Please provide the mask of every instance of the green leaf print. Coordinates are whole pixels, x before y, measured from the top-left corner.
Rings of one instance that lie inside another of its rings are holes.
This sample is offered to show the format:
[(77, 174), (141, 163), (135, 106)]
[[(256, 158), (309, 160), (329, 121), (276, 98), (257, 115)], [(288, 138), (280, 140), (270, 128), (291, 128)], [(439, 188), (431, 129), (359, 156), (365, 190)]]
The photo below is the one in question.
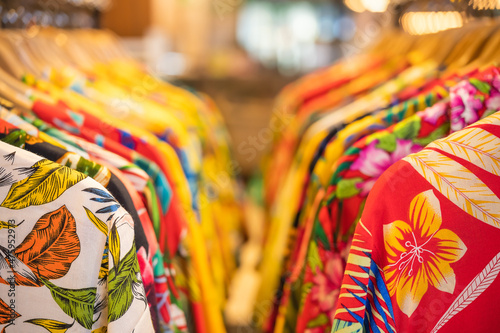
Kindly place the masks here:
[(109, 271), (108, 282), (108, 288), (109, 292), (108, 299), (109, 306), (108, 321), (111, 322), (121, 318), (127, 311), (131, 305), (134, 297), (132, 287), (140, 282), (137, 276), (140, 271), (136, 255), (135, 245), (133, 245), (128, 253), (119, 261), (118, 265), (114, 267)]
[(395, 125), (393, 133), (399, 139), (406, 139), (404, 140), (411, 139), (417, 137), (421, 127), (421, 119), (417, 116), (413, 116), (404, 121), (399, 123)]
[(448, 133), (450, 128), (450, 124), (448, 124), (450, 123), (444, 124), (431, 133), (429, 136), (422, 138), (417, 138), (413, 140), (414, 142), (415, 143), (422, 146), (426, 146), (432, 142), (438, 139), (445, 137)]
[(397, 146), (396, 140), (396, 136), (392, 134), (389, 134), (381, 136), (378, 139), (378, 144), (375, 146), (378, 148), (391, 153), (394, 152)]
[(77, 321), (80, 325), (89, 330), (92, 329), (93, 321), (94, 307), (96, 295), (96, 288), (86, 288), (74, 290), (58, 287), (47, 280), (41, 279), (44, 284), (50, 291), (53, 298), (62, 310), (69, 316)]
[(336, 192), (337, 198), (340, 200), (358, 195), (359, 194), (361, 190), (356, 186), (357, 184), (362, 182), (363, 180), (362, 178), (358, 177), (354, 178), (348, 178), (340, 180), (337, 187)]
[(491, 89), (490, 85), (477, 79), (472, 78), (471, 80), (470, 78), (470, 83), (474, 86), (480, 91), (485, 94), (489, 94)]
[(68, 324), (58, 321), (50, 319), (32, 319), (24, 321), (44, 328), (48, 331), (52, 333), (63, 333), (67, 332), (67, 330), (73, 326), (74, 322), (70, 324)]

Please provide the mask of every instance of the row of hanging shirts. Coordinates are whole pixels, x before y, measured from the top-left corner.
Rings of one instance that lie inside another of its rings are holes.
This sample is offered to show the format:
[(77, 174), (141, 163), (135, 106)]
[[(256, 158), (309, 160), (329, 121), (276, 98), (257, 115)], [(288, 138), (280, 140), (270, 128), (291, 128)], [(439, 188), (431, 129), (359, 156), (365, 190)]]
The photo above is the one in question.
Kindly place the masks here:
[(236, 252), (242, 239), (241, 188), (233, 168), (227, 131), (215, 103), (205, 94), (163, 81), (129, 58), (114, 35), (100, 30), (64, 30), (37, 27), (27, 30), (1, 30), (0, 35), (0, 162), (0, 322), (3, 332), (67, 331), (120, 332), (225, 332), (223, 313), (229, 283), (236, 265)]
[(498, 276), (500, 187), (497, 180), (500, 155), (500, 73), (496, 63), (500, 58), (500, 27), (495, 20), (478, 20), (460, 28), (429, 35), (411, 36), (401, 31), (387, 31), (371, 49), (308, 75), (287, 86), (277, 98), (275, 109), (282, 119), (288, 119), (287, 127), (276, 134), (273, 146), (263, 169), (262, 195), (269, 222), (264, 247), (258, 269), (262, 281), (255, 305), (257, 321), (265, 332), (471, 332), (479, 330), (496, 331), (499, 322), (494, 315), (499, 309), (492, 303), (500, 294)]

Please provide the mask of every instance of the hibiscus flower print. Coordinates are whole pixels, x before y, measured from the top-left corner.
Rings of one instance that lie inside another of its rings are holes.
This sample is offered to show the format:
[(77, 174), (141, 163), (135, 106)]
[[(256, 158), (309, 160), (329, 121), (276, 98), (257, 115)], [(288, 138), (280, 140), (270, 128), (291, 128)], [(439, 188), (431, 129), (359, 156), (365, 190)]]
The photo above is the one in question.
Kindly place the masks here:
[(357, 160), (351, 165), (350, 169), (356, 171), (360, 171), (365, 175), (371, 178), (359, 184), (356, 186), (361, 190), (360, 194), (363, 196), (367, 196), (377, 180), (382, 174), (387, 169), (396, 162), (410, 154), (418, 152), (423, 148), (410, 140), (396, 139), (396, 149), (391, 153), (383, 149), (377, 147), (379, 140), (375, 140), (360, 152)]
[(422, 115), (422, 119), (427, 122), (433, 125), (436, 125), (439, 118), (440, 119), (447, 111), (448, 104), (445, 102), (439, 102), (428, 108), (420, 113)]
[(469, 81), (462, 81), (450, 89), (451, 122), (451, 127), (452, 131), (458, 131), (480, 119), (478, 113), (483, 107), (482, 99), (476, 98), (477, 88), (472, 85)]
[(327, 315), (332, 321), (334, 316), (345, 267), (345, 263), (340, 254), (334, 253), (326, 262), (322, 272), (317, 266), (316, 270), (316, 274), (313, 279), (314, 284), (311, 290), (312, 300), (318, 305), (320, 310)]
[(435, 288), (440, 291), (452, 294), (455, 288), (456, 278), (454, 271), (450, 265), (460, 260), (465, 253), (467, 248), (458, 236), (450, 230), (441, 228), (442, 220), (439, 201), (431, 189), (417, 195), (411, 202), (409, 212), (409, 223), (399, 220), (383, 226), (385, 248), (388, 258), (388, 264), (383, 268), (385, 275), (389, 292), (392, 298), (396, 294), (397, 303), (401, 311), (409, 317), (414, 313), (423, 297), (431, 287)]

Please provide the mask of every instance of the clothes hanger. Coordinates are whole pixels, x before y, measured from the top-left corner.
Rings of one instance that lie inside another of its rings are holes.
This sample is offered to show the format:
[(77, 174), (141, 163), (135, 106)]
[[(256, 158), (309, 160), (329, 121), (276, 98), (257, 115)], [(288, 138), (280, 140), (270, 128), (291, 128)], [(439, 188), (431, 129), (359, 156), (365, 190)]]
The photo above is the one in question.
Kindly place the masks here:
[(456, 54), (454, 59), (447, 59), (448, 63), (447, 67), (449, 71), (456, 71), (464, 68), (468, 64), (479, 57), (489, 38), (496, 29), (496, 25), (488, 26), (482, 21), (481, 22), (477, 22), (472, 26), (472, 30), (468, 32), (462, 42), (461, 49), (463, 52), (458, 51)]
[(0, 92), (5, 98), (24, 108), (32, 107), (32, 103), (28, 103), (29, 98), (32, 98), (43, 101), (47, 103), (54, 103), (54, 100), (49, 96), (41, 92), (33, 90), (22, 82), (20, 80), (26, 72), (23, 66), (24, 66), (15, 55), (15, 53), (12, 49), (12, 45), (4, 38), (3, 39), (5, 31), (0, 31), (0, 83), (2, 84)]
[(499, 59), (500, 54), (499, 50), (500, 40), (500, 22), (492, 22), (493, 26), (493, 32), (489, 37), (480, 54), (474, 61), (467, 65), (468, 70), (476, 68), (480, 68), (482, 70), (489, 66), (497, 64)]
[(438, 64), (443, 65), (446, 59), (453, 51), (459, 42), (462, 37), (464, 32), (463, 32), (462, 28), (455, 28), (438, 33), (440, 36), (440, 41), (434, 49), (434, 51), (431, 56)]
[(15, 77), (21, 78), (28, 70), (25, 65), (17, 55), (17, 53), (11, 42), (7, 37), (5, 31), (0, 31), (0, 58), (2, 59), (2, 63), (5, 65), (4, 69), (10, 73)]

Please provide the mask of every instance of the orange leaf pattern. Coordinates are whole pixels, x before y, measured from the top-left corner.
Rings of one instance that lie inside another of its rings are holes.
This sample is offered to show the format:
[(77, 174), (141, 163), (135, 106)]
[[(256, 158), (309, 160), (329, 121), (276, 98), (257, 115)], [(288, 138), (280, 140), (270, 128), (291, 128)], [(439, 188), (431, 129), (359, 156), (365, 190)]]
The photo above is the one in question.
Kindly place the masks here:
[(16, 312), (16, 311), (12, 309), (1, 299), (0, 300), (0, 324), (4, 324), (8, 323), (17, 318), (20, 317), (20, 314)]
[(40, 277), (47, 279), (57, 279), (63, 277), (68, 271), (72, 263), (78, 256), (80, 252), (80, 242), (76, 230), (76, 226), (75, 219), (65, 206), (63, 206), (55, 211), (46, 214), (39, 219), (32, 230), (26, 237), (22, 243), (15, 249), (14, 254), (27, 265)]
[[(0, 141), (0, 155), (15, 156), (15, 161), (0, 158), (0, 168), (13, 177), (12, 182), (6, 186), (0, 186), (0, 216), (2, 221), (9, 221), (0, 226), (0, 283), (4, 285), (2, 290), (7, 291), (0, 300), (0, 332), (27, 332), (34, 329), (34, 324), (52, 331), (63, 332), (70, 328), (74, 331), (100, 331), (105, 326), (110, 333), (129, 332), (154, 332), (152, 321), (147, 319), (150, 315), (149, 306), (143, 306), (144, 287), (137, 272), (131, 277), (133, 288), (123, 288), (118, 292), (112, 292), (113, 287), (102, 275), (103, 269), (115, 272), (129, 263), (138, 263), (134, 245), (134, 228), (121, 228), (118, 222), (131, 219), (127, 212), (118, 204), (113, 207), (113, 216), (105, 221), (93, 219), (102, 207), (92, 192), (97, 191), (115, 200), (104, 187), (94, 180), (74, 170), (55, 164), (27, 151)], [(112, 322), (108, 319), (110, 297), (117, 304), (127, 304), (116, 312)], [(107, 230), (113, 230), (113, 260), (108, 261)], [(115, 280), (119, 281), (123, 274), (118, 274)]]

